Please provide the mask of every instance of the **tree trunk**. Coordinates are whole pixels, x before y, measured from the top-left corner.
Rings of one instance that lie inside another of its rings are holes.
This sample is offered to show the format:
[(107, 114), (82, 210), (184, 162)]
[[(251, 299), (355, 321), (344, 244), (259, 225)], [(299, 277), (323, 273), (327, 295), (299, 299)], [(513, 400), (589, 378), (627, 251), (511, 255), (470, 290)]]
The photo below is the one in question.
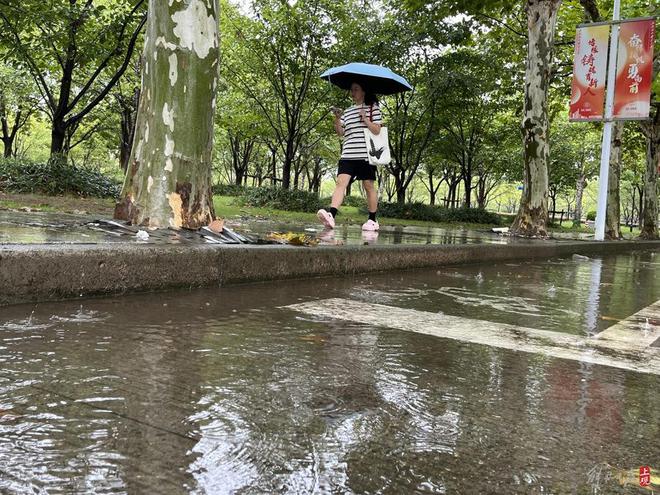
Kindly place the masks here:
[(406, 189), (403, 187), (397, 186), (396, 189), (396, 193), (397, 203), (400, 204), (405, 204), (406, 200)]
[(479, 209), (486, 209), (487, 197), (488, 197), (487, 186), (487, 178), (480, 175), (477, 185), (477, 204)]
[(15, 139), (19, 129), (24, 125), (27, 120), (26, 118), (22, 125), (22, 110), (20, 109), (15, 113), (13, 126), (10, 127), (7, 117), (7, 108), (4, 99), (0, 93), (0, 119), (2, 130), (2, 134), (1, 138), (4, 148), (3, 154), (4, 158), (9, 158), (13, 156)]
[(436, 199), (436, 189), (434, 188), (433, 177), (432, 173), (430, 173), (428, 178), (429, 180), (429, 193), (430, 205), (435, 205)]
[(51, 157), (54, 155), (59, 155), (66, 154), (67, 129), (66, 125), (63, 120), (58, 119), (53, 121), (52, 125), (51, 134)]
[(283, 164), (282, 171), (282, 187), (285, 189), (290, 189), (291, 185), (291, 169), (294, 158), (294, 149), (293, 144), (290, 139), (287, 143)]
[(524, 187), (518, 213), (511, 227), (511, 232), (519, 235), (547, 237), (546, 225), (548, 220), (548, 188), (549, 128), (547, 102), (552, 60), (556, 19), (561, 0), (527, 0), (526, 10), (528, 25), (528, 50), (525, 80), (525, 94), (522, 125), (524, 156)]
[(641, 204), (643, 204), (640, 215), (640, 238), (645, 239), (659, 239), (658, 220), (658, 168), (660, 165), (660, 107), (656, 111), (656, 116), (652, 122), (646, 122), (642, 124), (647, 139), (646, 164), (644, 186)]
[(127, 171), (131, 153), (136, 123), (136, 113), (139, 100), (139, 89), (136, 88), (133, 100), (134, 105), (122, 104), (121, 115), (120, 142), (120, 165), (125, 174)]
[(5, 158), (9, 158), (12, 156), (13, 152), (13, 144), (10, 140), (3, 138), (2, 140), (4, 145), (3, 156)]
[(554, 190), (550, 193), (550, 197), (552, 204), (552, 211), (556, 211), (556, 200), (557, 192), (558, 191)]
[(457, 190), (460, 183), (459, 181), (454, 181), (449, 184), (449, 187), (447, 197), (448, 200), (446, 205), (444, 205), (448, 208), (454, 208), (456, 198), (458, 194)]
[(211, 184), (213, 138), (213, 119), (218, 65), (217, 0), (206, 2), (195, 0), (186, 3), (150, 0), (145, 43), (141, 93), (133, 148), (121, 198), (115, 209), (115, 218), (127, 220), (137, 225), (196, 229), (209, 223), (214, 217)]
[(624, 121), (616, 121), (613, 127), (611, 151), (609, 167), (605, 233), (605, 238), (609, 240), (616, 240), (621, 239), (620, 224), (620, 182), (622, 151), (622, 140), (624, 128)]
[(471, 165), (464, 170), (463, 184), (464, 182), (464, 208), (471, 208), (472, 180), (472, 174)]
[(271, 153), (271, 161), (270, 165), (271, 169), (271, 186), (276, 188), (277, 180), (277, 150), (275, 146), (270, 146), (269, 144), (269, 149)]
[(581, 173), (576, 183), (575, 208), (573, 218), (573, 226), (578, 227), (581, 225), (582, 211), (583, 196), (586, 179), (583, 168)]

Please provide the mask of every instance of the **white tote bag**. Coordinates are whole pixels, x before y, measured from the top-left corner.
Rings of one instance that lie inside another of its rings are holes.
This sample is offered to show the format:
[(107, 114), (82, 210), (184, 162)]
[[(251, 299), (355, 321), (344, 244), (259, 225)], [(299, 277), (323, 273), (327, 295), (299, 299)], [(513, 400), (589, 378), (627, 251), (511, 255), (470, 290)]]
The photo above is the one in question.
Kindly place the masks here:
[[(368, 128), (364, 129), (365, 140), (368, 154), (368, 160), (371, 165), (380, 166), (388, 165), (391, 161), (391, 156), (388, 138), (388, 131), (387, 127), (382, 126), (378, 135), (373, 134)], [(371, 110), (370, 120), (372, 119), (373, 105), (370, 110)]]

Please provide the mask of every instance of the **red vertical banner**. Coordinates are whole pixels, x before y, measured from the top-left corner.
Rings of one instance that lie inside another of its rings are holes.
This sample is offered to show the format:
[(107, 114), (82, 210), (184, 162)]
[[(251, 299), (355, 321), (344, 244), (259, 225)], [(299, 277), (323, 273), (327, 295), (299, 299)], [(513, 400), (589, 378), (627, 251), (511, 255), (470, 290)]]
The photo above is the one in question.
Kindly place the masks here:
[(571, 121), (603, 120), (604, 108), (608, 45), (610, 28), (606, 25), (581, 27), (577, 29), (574, 54), (574, 61), (572, 87), (569, 116)]
[(616, 80), (613, 118), (618, 119), (645, 119), (649, 117), (653, 66), (653, 52), (655, 37), (655, 22), (652, 18), (648, 20), (621, 22), (619, 36)]

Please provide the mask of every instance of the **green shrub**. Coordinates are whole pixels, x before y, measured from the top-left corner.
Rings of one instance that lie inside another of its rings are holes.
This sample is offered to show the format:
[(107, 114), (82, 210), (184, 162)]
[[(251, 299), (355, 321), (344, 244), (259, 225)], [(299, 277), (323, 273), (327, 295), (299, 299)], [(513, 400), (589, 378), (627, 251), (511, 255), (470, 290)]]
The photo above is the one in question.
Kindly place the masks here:
[(242, 196), (249, 189), (251, 189), (246, 186), (241, 186), (234, 184), (218, 184), (212, 187), (213, 194), (225, 196), (233, 196), (231, 197)]
[(366, 199), (364, 197), (360, 196), (356, 196), (350, 195), (352, 196), (347, 196), (344, 198), (343, 205), (353, 207), (364, 207), (366, 203)]
[(587, 212), (586, 219), (590, 221), (595, 221), (596, 219), (597, 212), (594, 210), (590, 210), (592, 211)]
[(473, 208), (461, 208), (451, 209), (419, 203), (408, 203), (404, 204), (379, 202), (378, 213), (382, 217), (427, 221), (443, 223), (469, 223), (499, 225), (503, 223), (501, 217), (495, 213), (490, 212), (483, 209)]
[(10, 159), (0, 159), (0, 189), (8, 192), (21, 193), (38, 193), (51, 195), (72, 194), (82, 196), (105, 197), (118, 197), (122, 186), (111, 178), (92, 168), (77, 166), (70, 163), (62, 157), (52, 159), (45, 163), (39, 163)]
[(315, 212), (324, 207), (325, 205), (315, 193), (299, 190), (288, 190), (277, 188), (249, 188), (239, 198), (240, 203), (247, 206), (258, 207), (264, 207), (289, 211), (308, 212)]
[[(342, 207), (355, 207), (357, 208), (364, 207), (366, 203), (366, 199), (361, 196), (351, 196), (353, 195), (345, 197), (342, 203)], [(332, 198), (329, 196), (321, 198), (321, 202), (327, 207), (330, 203)]]

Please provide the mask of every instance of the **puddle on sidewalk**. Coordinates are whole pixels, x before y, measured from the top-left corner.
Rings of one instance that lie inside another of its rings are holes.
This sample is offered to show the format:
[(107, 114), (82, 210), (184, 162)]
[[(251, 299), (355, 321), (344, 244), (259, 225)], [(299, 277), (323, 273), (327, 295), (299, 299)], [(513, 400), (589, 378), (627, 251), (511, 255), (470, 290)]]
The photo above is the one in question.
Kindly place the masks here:
[(619, 484), (620, 475), (647, 465), (660, 471), (660, 376), (651, 375), (326, 318), (313, 318), (281, 307), (296, 303), (336, 297), (584, 335), (606, 328), (660, 299), (660, 261), (654, 252), (592, 259), (477, 265), (352, 277), (258, 284), (235, 287), (5, 307), (0, 309), (0, 492), (17, 493), (334, 493), (639, 493), (639, 486)]

